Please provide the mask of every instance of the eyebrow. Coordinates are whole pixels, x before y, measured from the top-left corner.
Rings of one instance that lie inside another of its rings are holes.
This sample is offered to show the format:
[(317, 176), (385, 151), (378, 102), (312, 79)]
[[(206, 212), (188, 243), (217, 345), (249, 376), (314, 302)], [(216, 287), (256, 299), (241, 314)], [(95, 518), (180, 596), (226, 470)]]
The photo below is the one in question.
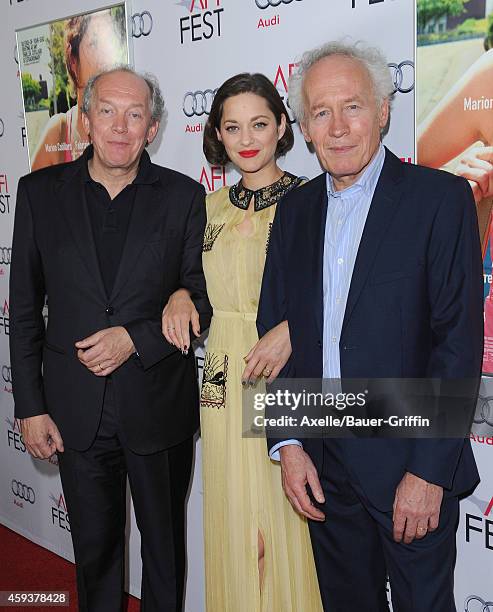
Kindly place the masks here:
[[(104, 98), (99, 98), (98, 102), (108, 104), (114, 106), (115, 104), (114, 102)], [(141, 103), (136, 103), (128, 106), (127, 108), (135, 108), (139, 107), (141, 108), (145, 108), (145, 105)]]
[[(269, 120), (270, 119), (268, 116), (264, 115), (259, 115), (250, 119), (250, 121), (256, 121), (259, 119), (265, 119)], [(229, 119), (225, 118), (224, 120), (225, 124), (227, 122), (237, 123), (238, 121), (234, 119)]]

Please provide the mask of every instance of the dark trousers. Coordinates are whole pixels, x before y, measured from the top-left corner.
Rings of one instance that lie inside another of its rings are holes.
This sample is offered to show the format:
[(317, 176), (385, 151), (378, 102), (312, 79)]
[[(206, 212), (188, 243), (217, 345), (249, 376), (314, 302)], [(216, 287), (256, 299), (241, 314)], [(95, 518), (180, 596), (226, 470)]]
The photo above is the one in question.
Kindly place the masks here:
[(354, 610), (365, 612), (387, 612), (386, 577), (390, 578), (393, 612), (455, 612), (453, 589), (453, 577), (456, 547), (455, 538), (458, 516), (458, 498), (444, 498), (442, 505), (438, 530), (427, 534), (422, 540), (414, 540), (411, 544), (397, 543), (392, 538), (392, 511), (382, 513), (370, 504), (358, 484), (348, 473), (343, 464), (339, 440), (325, 440), (324, 445), (324, 463), (320, 478), (326, 501), (323, 510), (327, 516), (324, 523), (310, 522), (310, 530), (321, 593), (325, 612), (347, 612)]
[(126, 446), (119, 421), (112, 382), (108, 380), (100, 425), (95, 441), (89, 449), (83, 452), (67, 449), (59, 455), (60, 473), (69, 516), (76, 563), (79, 609), (84, 612), (121, 612), (123, 604), (126, 507), (126, 484), (128, 475), (137, 523), (141, 535), (142, 575), (141, 608), (144, 612), (181, 612), (183, 602), (185, 563), (185, 502), (191, 474), (193, 450), (193, 440), (189, 439), (175, 447), (149, 455), (137, 455)]

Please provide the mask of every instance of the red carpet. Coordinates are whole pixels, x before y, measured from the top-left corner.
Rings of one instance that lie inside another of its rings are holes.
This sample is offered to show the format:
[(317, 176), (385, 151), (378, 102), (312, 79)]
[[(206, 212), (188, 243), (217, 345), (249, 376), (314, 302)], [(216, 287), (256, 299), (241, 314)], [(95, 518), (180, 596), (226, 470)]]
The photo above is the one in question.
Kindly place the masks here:
[[(61, 611), (77, 612), (77, 601), (75, 571), (74, 565), (42, 547), (37, 545), (0, 524), (0, 591), (18, 590), (22, 591), (33, 590), (68, 591), (70, 595), (70, 607), (56, 607)], [(48, 608), (46, 605), (42, 607), (1, 607), (10, 612), (24, 612), (33, 611), (46, 612), (54, 607)], [(129, 595), (127, 612), (136, 612), (140, 610), (139, 600)]]

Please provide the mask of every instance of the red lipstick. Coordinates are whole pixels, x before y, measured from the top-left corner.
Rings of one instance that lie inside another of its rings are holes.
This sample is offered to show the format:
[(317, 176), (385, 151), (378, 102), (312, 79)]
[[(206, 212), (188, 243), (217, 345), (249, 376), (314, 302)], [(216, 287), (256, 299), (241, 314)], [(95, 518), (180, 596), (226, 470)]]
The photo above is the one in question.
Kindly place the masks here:
[(239, 155), (244, 158), (252, 158), (256, 156), (259, 152), (259, 150), (244, 150), (239, 152)]

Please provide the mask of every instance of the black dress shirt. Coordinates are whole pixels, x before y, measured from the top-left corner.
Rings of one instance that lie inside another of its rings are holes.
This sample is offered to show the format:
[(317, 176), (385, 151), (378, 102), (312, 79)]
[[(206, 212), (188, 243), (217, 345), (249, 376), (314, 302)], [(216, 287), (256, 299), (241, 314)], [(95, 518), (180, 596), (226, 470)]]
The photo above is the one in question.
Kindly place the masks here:
[(145, 150), (142, 154), (137, 175), (133, 182), (125, 187), (113, 200), (104, 186), (91, 178), (87, 163), (93, 154), (92, 145), (85, 150), (86, 163), (84, 167), (85, 177), (85, 195), (103, 282), (108, 297), (110, 296), (116, 277), (126, 239), (128, 227), (133, 211), (136, 193), (139, 185), (152, 183), (159, 179), (153, 171), (148, 153)]

